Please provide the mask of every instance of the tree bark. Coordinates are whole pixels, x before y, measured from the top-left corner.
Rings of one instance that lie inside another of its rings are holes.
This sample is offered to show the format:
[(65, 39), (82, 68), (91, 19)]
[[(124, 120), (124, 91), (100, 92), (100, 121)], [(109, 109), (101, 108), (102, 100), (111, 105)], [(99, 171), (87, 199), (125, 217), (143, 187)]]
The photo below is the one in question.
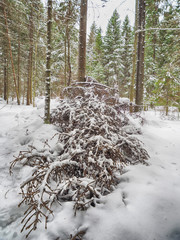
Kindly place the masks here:
[(70, 86), (71, 82), (71, 77), (72, 73), (71, 68), (71, 58), (70, 54), (71, 56), (70, 49), (70, 36), (69, 31), (69, 27), (68, 25), (67, 34), (67, 39), (68, 53), (68, 60), (67, 58), (68, 62), (68, 80), (67, 85)]
[(21, 82), (20, 77), (20, 57), (21, 49), (21, 45), (20, 40), (18, 35), (18, 73), (16, 74), (18, 74), (17, 78), (17, 82), (18, 88), (19, 98), (21, 95), (21, 83), (20, 80)]
[[(33, 107), (35, 107), (35, 103), (36, 91), (36, 87), (37, 73), (37, 41), (38, 41), (36, 38), (35, 48), (34, 63), (33, 79), (32, 81), (33, 83)], [(39, 22), (38, 24), (38, 28), (37, 39), (39, 36)]]
[[(134, 43), (133, 52), (132, 69), (131, 81), (130, 90), (130, 102), (133, 102), (134, 98), (134, 88), (135, 78), (136, 66), (136, 62), (137, 46), (137, 32), (136, 34), (138, 22), (137, 16), (138, 14), (138, 0), (136, 0), (135, 7), (135, 28)], [(131, 104), (130, 109), (131, 114), (133, 112), (133, 108)]]
[(139, 0), (139, 4), (138, 7), (139, 11), (138, 16), (139, 14), (138, 23), (138, 42), (137, 57), (137, 61), (136, 80), (136, 99), (135, 104), (136, 102), (135, 112), (140, 111), (142, 108), (143, 102), (143, 98), (144, 72), (144, 57), (145, 39), (145, 31), (143, 31), (145, 27), (145, 0)]
[(79, 58), (78, 75), (78, 81), (81, 82), (85, 81), (86, 69), (86, 37), (87, 19), (87, 0), (81, 0), (80, 20), (80, 24), (79, 39)]
[(32, 80), (33, 64), (33, 5), (31, 1), (31, 9), (29, 23), (29, 41), (30, 43), (29, 48), (28, 65), (28, 71), (27, 88), (27, 105), (33, 104), (32, 103)]
[[(157, 39), (157, 35), (156, 31), (154, 31), (153, 36), (153, 57), (154, 65), (155, 67), (156, 61), (156, 47)], [(158, 23), (158, 15), (157, 15), (155, 16), (154, 17), (154, 26), (152, 27), (156, 27)], [(156, 4), (155, 3), (154, 7), (156, 10), (156, 14), (158, 11)], [(154, 67), (152, 68), (154, 68), (153, 71), (154, 76), (156, 73), (156, 71)]]
[(67, 38), (65, 33), (65, 41), (64, 39), (65, 43), (64, 41), (65, 45), (64, 60), (64, 77), (65, 83), (64, 81), (66, 87), (67, 85)]
[(18, 90), (16, 79), (16, 77), (14, 65), (12, 51), (11, 45), (11, 41), (9, 35), (8, 27), (7, 18), (5, 7), (4, 5), (4, 15), (6, 28), (7, 36), (9, 47), (10, 56), (12, 69), (13, 73), (13, 77), (14, 81), (15, 89), (17, 100), (18, 105), (20, 105), (19, 95)]
[(71, 82), (71, 77), (72, 73), (71, 68), (71, 56), (70, 41), (70, 32), (69, 21), (71, 17), (71, 0), (69, 0), (68, 7), (68, 13), (67, 18), (68, 16), (67, 23), (66, 32), (67, 36), (67, 40), (68, 54), (68, 60), (67, 58), (68, 62), (68, 81), (67, 85), (70, 86)]
[(169, 94), (170, 90), (169, 92), (170, 88), (170, 79), (167, 75), (166, 80), (166, 87), (165, 85), (166, 91), (166, 103), (165, 108), (166, 112), (166, 116), (168, 116), (169, 108)]
[(5, 55), (4, 62), (4, 100), (7, 101), (8, 101), (8, 96), (7, 91), (8, 87), (7, 74), (7, 61), (8, 61)]
[(44, 122), (45, 124), (49, 124), (50, 122), (50, 91), (51, 73), (51, 37), (52, 19), (52, 0), (48, 0), (48, 11), (47, 28), (47, 49), (46, 66), (46, 84), (45, 101), (45, 115)]

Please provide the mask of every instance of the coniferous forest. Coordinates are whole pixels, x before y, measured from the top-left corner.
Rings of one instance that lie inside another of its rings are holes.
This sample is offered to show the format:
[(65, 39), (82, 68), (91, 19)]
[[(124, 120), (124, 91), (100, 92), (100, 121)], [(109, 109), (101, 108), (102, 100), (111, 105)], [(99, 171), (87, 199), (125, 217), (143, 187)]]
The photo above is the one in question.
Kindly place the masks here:
[[(154, 0), (147, 0), (145, 3), (143, 21), (139, 10), (142, 7), (136, 6), (135, 22), (135, 26), (131, 26), (127, 15), (123, 21), (120, 21), (119, 13), (115, 9), (112, 16), (109, 20), (105, 34), (103, 36), (101, 28), (97, 26), (96, 22), (93, 23), (87, 36), (86, 57), (86, 76), (90, 76), (99, 82), (109, 86), (118, 88), (120, 97), (130, 98), (131, 102), (136, 101), (137, 105), (165, 106), (167, 113), (170, 106), (179, 107), (179, 62), (180, 54), (179, 5), (178, 1), (164, 0), (166, 1)], [(78, 79), (79, 34), (80, 16), (80, 1), (76, 0), (58, 1), (52, 1), (51, 26), (51, 47), (47, 42), (47, 14), (47, 4), (40, 1), (17, 1), (1, 0), (0, 13), (1, 24), (0, 29), (1, 36), (0, 41), (0, 96), (5, 100), (18, 98), (19, 103), (28, 105), (33, 103), (36, 96), (40, 96), (45, 94), (46, 64), (46, 57), (47, 51), (51, 50), (51, 71), (49, 76), (51, 77), (51, 97), (60, 96), (62, 90), (65, 86), (69, 86)], [(143, 47), (143, 67), (138, 58), (138, 43)], [(138, 84), (140, 73), (142, 71), (142, 78)], [(140, 38), (144, 38), (144, 43), (142, 43)], [(138, 99), (137, 94), (142, 96)], [(140, 93), (137, 93), (139, 87)]]
[[(132, 27), (128, 14), (122, 21), (120, 8), (115, 8), (104, 31), (97, 20), (93, 20), (89, 30), (87, 29), (88, 11), (91, 7), (96, 11), (110, 5), (114, 0), (99, 0), (100, 4), (93, 0), (0, 0), (0, 177), (1, 181), (0, 186), (1, 203), (0, 208), (0, 240), (112, 240), (180, 240), (180, 217), (179, 213), (180, 183), (179, 141), (180, 131), (179, 119), (180, 101), (180, 0), (134, 0), (134, 23)], [(128, 0), (119, 0), (120, 6)]]

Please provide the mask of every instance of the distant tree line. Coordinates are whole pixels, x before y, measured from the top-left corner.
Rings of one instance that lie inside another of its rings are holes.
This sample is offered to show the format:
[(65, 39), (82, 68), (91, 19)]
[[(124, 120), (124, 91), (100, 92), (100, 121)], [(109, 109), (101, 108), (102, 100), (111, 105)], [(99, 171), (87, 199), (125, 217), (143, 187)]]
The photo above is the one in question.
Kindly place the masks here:
[[(159, 105), (164, 105), (168, 113), (168, 106), (175, 106), (179, 107), (180, 101), (179, 81), (180, 71), (179, 69), (180, 49), (179, 9), (178, 0), (173, 1), (169, 0), (145, 0), (136, 1), (136, 8), (135, 27), (131, 27), (128, 16), (121, 23), (119, 13), (115, 10), (108, 23), (105, 35), (94, 21), (87, 37), (87, 46), (80, 48), (81, 40), (79, 33), (79, 25), (83, 24), (80, 17), (82, 4), (87, 7), (87, 1), (83, 0), (67, 0), (65, 1), (52, 1), (51, 37), (51, 72), (49, 77), (52, 81), (49, 85), (51, 91), (50, 97), (59, 96), (62, 89), (80, 78), (79, 65), (79, 60), (84, 61), (85, 66), (83, 71), (86, 71), (86, 75), (91, 76), (100, 82), (119, 89), (120, 97), (127, 97), (132, 101), (136, 100), (138, 105), (144, 104)], [(47, 62), (46, 60), (48, 47), (50, 46), (47, 42), (47, 11), (47, 7), (39, 0), (20, 1), (10, 0), (1, 0), (0, 5), (0, 96), (8, 102), (8, 98), (17, 99), (18, 103), (31, 104), (35, 104), (35, 96), (44, 95), (47, 90), (45, 87), (45, 81), (47, 84)], [(86, 50), (86, 59), (80, 58), (79, 50)], [(141, 95), (139, 100), (137, 101), (137, 94)]]

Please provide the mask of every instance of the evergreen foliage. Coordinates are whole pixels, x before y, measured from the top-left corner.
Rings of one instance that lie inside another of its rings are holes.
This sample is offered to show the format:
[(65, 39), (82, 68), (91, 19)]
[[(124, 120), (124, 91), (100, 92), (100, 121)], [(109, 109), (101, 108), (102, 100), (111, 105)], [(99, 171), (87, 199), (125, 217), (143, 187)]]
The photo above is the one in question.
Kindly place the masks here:
[(78, 22), (79, 12), (79, 0), (68, 0), (68, 1), (57, 3), (54, 7), (54, 12), (53, 35), (53, 52), (52, 65), (53, 73), (52, 71), (53, 81), (53, 86), (54, 94), (57, 95), (61, 90), (64, 86), (70, 85), (71, 81), (76, 78), (77, 72), (77, 66), (78, 44), (78, 30), (76, 24)]
[(128, 16), (126, 16), (124, 21), (122, 25), (122, 56), (121, 54), (122, 62), (122, 79), (121, 92), (121, 96), (125, 97), (129, 97), (130, 85), (130, 81), (132, 65), (132, 32)]
[(105, 73), (105, 77), (107, 84), (115, 87), (116, 86), (120, 87), (122, 84), (121, 80), (122, 78), (122, 66), (121, 55), (122, 51), (121, 47), (122, 45), (121, 28), (119, 16), (119, 15), (116, 9), (108, 23), (106, 34), (104, 38), (104, 47), (103, 45), (104, 53), (104, 57)]
[(148, 31), (146, 37), (146, 57), (145, 61), (146, 67), (146, 83), (145, 81), (146, 89), (146, 101), (156, 105), (164, 105), (166, 110), (166, 114), (168, 114), (168, 107), (173, 106), (179, 107), (179, 103), (180, 99), (179, 93), (180, 71), (178, 66), (179, 62), (180, 54), (180, 30), (178, 29), (179, 19), (179, 10), (178, 1), (174, 1), (174, 4), (167, 0), (163, 3), (157, 0), (148, 1), (147, 8), (147, 21), (146, 28), (155, 28), (158, 30)]
[(91, 29), (87, 45), (87, 74), (88, 76), (92, 76), (94, 78), (98, 81), (104, 83), (105, 79), (105, 69), (103, 65), (103, 41), (102, 32), (101, 28), (97, 28), (97, 27), (94, 21), (91, 27)]
[[(16, 98), (16, 84), (21, 103), (26, 103), (35, 105), (35, 98), (36, 96), (45, 94), (45, 73), (46, 69), (45, 65), (46, 55), (46, 7), (40, 0), (36, 1), (14, 0), (2, 0), (0, 5), (0, 96), (7, 101), (11, 96), (12, 100)], [(158, 105), (165, 105), (167, 110), (170, 106), (179, 107), (180, 98), (179, 91), (180, 74), (179, 65), (180, 40), (179, 19), (179, 4), (178, 0), (146, 0), (145, 54), (144, 91), (145, 104)], [(121, 97), (129, 97), (130, 87), (130, 75), (132, 71), (132, 30), (127, 15), (121, 25), (118, 13), (116, 9), (109, 20), (105, 35), (103, 36), (101, 28), (100, 29), (95, 21), (92, 25), (87, 43), (87, 58), (86, 65), (87, 75), (92, 77), (102, 83), (118, 88)], [(66, 1), (53, 1), (52, 40), (52, 68), (51, 77), (52, 81), (51, 90), (51, 97), (59, 96), (65, 86), (69, 85), (77, 80), (78, 66), (78, 27), (80, 11), (80, 0), (68, 0)], [(5, 9), (7, 17), (7, 26), (6, 28), (4, 10)], [(11, 52), (8, 43), (8, 36), (11, 44)], [(13, 59), (14, 68), (13, 70), (11, 63)], [(7, 28), (8, 27), (9, 33), (7, 36)], [(15, 10), (17, 14), (13, 14)], [(13, 79), (15, 75), (15, 82)]]

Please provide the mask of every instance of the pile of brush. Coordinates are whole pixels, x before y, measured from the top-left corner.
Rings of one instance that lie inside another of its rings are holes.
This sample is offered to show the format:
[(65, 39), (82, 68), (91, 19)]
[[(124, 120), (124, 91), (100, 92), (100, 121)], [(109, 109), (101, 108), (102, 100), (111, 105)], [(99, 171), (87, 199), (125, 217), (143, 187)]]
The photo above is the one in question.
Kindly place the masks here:
[(20, 204), (24, 203), (28, 205), (23, 222), (23, 229), (29, 229), (29, 233), (36, 228), (42, 216), (44, 216), (47, 222), (49, 214), (53, 213), (52, 208), (52, 204), (56, 202), (70, 201), (74, 201), (74, 211), (80, 210), (84, 210), (91, 206), (95, 207), (100, 201), (102, 195), (110, 194), (118, 183), (124, 167), (129, 164), (145, 163), (148, 158), (148, 154), (143, 145), (138, 139), (128, 134), (125, 130), (129, 123), (129, 120), (124, 111), (124, 107), (115, 93), (112, 97), (112, 92), (105, 86), (95, 83), (83, 83), (65, 89), (64, 98), (60, 100), (59, 105), (51, 114), (51, 121), (57, 128), (58, 132), (56, 136), (57, 142), (54, 147), (50, 147), (47, 141), (46, 148), (39, 150), (36, 146), (32, 146), (25, 152), (20, 152), (19, 156), (12, 162), (10, 170), (19, 162), (32, 167), (32, 176), (25, 180), (21, 186), (22, 196), (23, 200)]

